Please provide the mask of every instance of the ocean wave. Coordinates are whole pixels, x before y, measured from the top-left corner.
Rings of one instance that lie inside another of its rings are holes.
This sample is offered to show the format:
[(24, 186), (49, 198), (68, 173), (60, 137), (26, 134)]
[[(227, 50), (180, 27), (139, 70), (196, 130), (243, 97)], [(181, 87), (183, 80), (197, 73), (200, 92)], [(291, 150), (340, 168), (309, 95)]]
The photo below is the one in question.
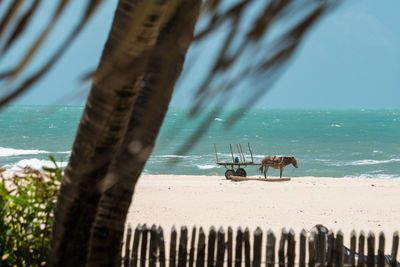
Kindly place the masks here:
[(362, 175), (350, 176), (344, 176), (344, 178), (354, 178), (371, 179), (399, 179), (400, 177), (399, 175), (389, 174), (360, 174)]
[(71, 154), (72, 151), (63, 151), (59, 152), (55, 152), (55, 153), (60, 154)]
[(291, 157), (295, 155), (292, 155), (288, 154), (284, 155), (278, 154), (273, 155), (269, 154), (271, 155), (265, 154), (267, 155), (253, 155), (253, 158), (258, 158), (262, 159), (267, 156), (271, 156), (284, 157)]
[(359, 160), (348, 162), (343, 162), (327, 164), (330, 166), (338, 166), (336, 167), (343, 166), (357, 166), (370, 165), (374, 165), (390, 163), (395, 162), (400, 162), (400, 159), (394, 158), (395, 159), (381, 160), (375, 160), (369, 159), (363, 160)]
[(211, 165), (196, 165), (197, 167), (198, 168), (203, 170), (208, 169), (218, 168), (221, 166)]
[(331, 127), (336, 128), (340, 128), (343, 126), (339, 124), (334, 124), (334, 123), (330, 125)]
[(157, 155), (154, 157), (165, 158), (189, 158), (192, 156), (178, 155)]
[(330, 160), (326, 159), (314, 158), (316, 159), (312, 159), (315, 161), (326, 162), (330, 162)]
[(34, 149), (36, 150), (31, 150), (17, 149), (0, 147), (0, 157), (16, 156), (23, 155), (31, 155), (42, 154), (46, 154), (51, 153), (48, 151), (40, 150)]
[[(10, 164), (6, 165), (7, 170), (13, 171), (17, 171), (21, 170), (21, 168), (28, 166), (32, 168), (37, 170), (41, 170), (43, 168), (41, 167), (46, 167), (55, 168), (54, 163), (49, 160), (42, 160), (34, 158), (30, 158), (32, 159), (25, 159), (21, 160), (14, 164)], [(62, 168), (67, 166), (68, 162), (56, 162), (58, 166)]]
[(396, 159), (382, 160), (363, 160), (353, 161), (352, 164), (353, 165), (357, 166), (362, 165), (372, 165), (388, 163), (395, 162), (400, 162), (400, 159), (398, 159), (394, 158)]

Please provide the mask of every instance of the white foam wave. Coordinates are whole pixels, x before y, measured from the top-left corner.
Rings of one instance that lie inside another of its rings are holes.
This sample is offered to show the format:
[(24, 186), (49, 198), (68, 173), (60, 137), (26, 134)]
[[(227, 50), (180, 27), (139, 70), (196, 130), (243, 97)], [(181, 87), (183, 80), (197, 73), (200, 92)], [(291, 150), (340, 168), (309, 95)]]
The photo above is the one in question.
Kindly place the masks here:
[(262, 159), (267, 156), (271, 156), (286, 157), (291, 157), (294, 155), (283, 155), (277, 154), (273, 155), (269, 154), (269, 155), (267, 154), (265, 155), (253, 155), (253, 158), (260, 158)]
[(216, 168), (218, 167), (215, 165), (195, 165), (200, 169), (204, 169), (202, 170)]
[(165, 158), (188, 158), (191, 156), (177, 155), (159, 155), (156, 157)]
[(400, 162), (400, 159), (396, 159), (382, 160), (370, 160), (366, 159), (368, 160), (363, 160), (353, 161), (352, 164), (353, 165), (357, 166), (362, 165), (372, 165), (388, 163), (395, 162)]
[[(7, 170), (14, 171), (20, 171), (22, 166), (22, 168), (28, 166), (34, 169), (41, 170), (43, 166), (44, 167), (47, 167), (54, 168), (54, 163), (49, 160), (42, 160), (34, 158), (30, 158), (32, 159), (25, 159), (21, 160), (14, 164), (10, 165), (6, 165), (7, 169)], [(69, 162), (56, 162), (59, 168), (60, 167), (66, 167), (68, 163)]]
[(60, 154), (71, 154), (72, 151), (63, 151), (59, 152), (55, 152), (55, 153)]
[(343, 178), (354, 178), (371, 179), (399, 179), (400, 177), (399, 175), (389, 174), (360, 174), (362, 175), (352, 176), (346, 176)]
[(340, 128), (343, 126), (339, 124), (331, 124), (331, 127)]
[(323, 159), (315, 158), (317, 159), (312, 159), (315, 161), (327, 163), (331, 161), (327, 159)]
[(50, 153), (50, 152), (42, 150), (36, 150), (38, 149), (31, 150), (17, 149), (0, 147), (0, 157), (16, 156), (23, 155), (29, 155), (42, 154), (46, 154)]
[(220, 118), (216, 118), (213, 120), (218, 121), (222, 121), (224, 120)]
[(353, 161), (349, 162), (342, 162), (329, 164), (329, 166), (355, 166), (372, 165), (383, 164), (395, 162), (400, 162), (400, 159), (394, 158), (395, 159), (383, 160), (374, 160), (370, 159)]

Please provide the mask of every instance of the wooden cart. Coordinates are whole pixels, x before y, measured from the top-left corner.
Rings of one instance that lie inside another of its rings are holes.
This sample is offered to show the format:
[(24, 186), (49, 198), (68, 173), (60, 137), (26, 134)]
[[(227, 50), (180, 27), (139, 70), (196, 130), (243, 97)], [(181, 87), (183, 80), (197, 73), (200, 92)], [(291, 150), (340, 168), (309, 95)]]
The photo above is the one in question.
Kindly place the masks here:
[(214, 143), (214, 147), (216, 159), (216, 164), (223, 166), (227, 169), (225, 173), (226, 180), (227, 179), (231, 179), (230, 176), (235, 176), (246, 177), (247, 173), (244, 168), (254, 165), (257, 166), (261, 166), (261, 163), (254, 163), (253, 155), (251, 150), (250, 143), (248, 143), (248, 148), (251, 160), (252, 161), (247, 161), (241, 145), (242, 144), (236, 144), (237, 154), (239, 156), (234, 157), (234, 152), (231, 144), (229, 144), (232, 158), (232, 162), (220, 162), (218, 158), (218, 154), (216, 146)]

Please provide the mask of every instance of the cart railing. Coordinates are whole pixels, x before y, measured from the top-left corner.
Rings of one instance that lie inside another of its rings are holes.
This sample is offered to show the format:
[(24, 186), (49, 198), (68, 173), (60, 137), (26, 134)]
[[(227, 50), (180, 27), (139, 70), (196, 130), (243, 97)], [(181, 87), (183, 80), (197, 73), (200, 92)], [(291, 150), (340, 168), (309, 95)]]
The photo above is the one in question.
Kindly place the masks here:
[(248, 144), (248, 148), (251, 159), (251, 161), (246, 162), (246, 157), (243, 151), (241, 144), (236, 144), (237, 153), (239, 156), (239, 162), (236, 162), (235, 159), (234, 154), (234, 150), (231, 143), (229, 145), (232, 158), (232, 162), (220, 162), (218, 158), (218, 154), (216, 146), (216, 144), (214, 144), (215, 155), (216, 157), (216, 163), (220, 165), (254, 165), (254, 161), (252, 152), (251, 147), (249, 142)]

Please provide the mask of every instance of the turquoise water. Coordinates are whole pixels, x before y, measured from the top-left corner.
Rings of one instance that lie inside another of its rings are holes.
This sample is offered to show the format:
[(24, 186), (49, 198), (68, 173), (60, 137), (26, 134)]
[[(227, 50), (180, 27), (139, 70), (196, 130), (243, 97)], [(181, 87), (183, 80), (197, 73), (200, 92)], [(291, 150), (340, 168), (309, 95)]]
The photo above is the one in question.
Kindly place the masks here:
[[(299, 163), (299, 169), (290, 166), (285, 169), (284, 174), (293, 177), (300, 176), (400, 178), (400, 110), (290, 110), (268, 109), (248, 109), (243, 111), (224, 108), (219, 114), (212, 114), (212, 109), (203, 109), (200, 118), (193, 120), (187, 119), (188, 110), (183, 108), (171, 108), (166, 118), (154, 151), (145, 168), (144, 173), (156, 174), (224, 175), (225, 168), (215, 164), (214, 144), (216, 144), (220, 161), (231, 161), (229, 144), (241, 143), (246, 155), (247, 143), (251, 143), (255, 162), (260, 162), (264, 155), (294, 155)], [(0, 166), (5, 166), (10, 170), (15, 170), (19, 166), (31, 165), (36, 168), (49, 164), (48, 154), (53, 154), (61, 166), (65, 166), (69, 156), (78, 123), (83, 110), (83, 107), (61, 107), (13, 106), (0, 111)], [(204, 120), (211, 124), (196, 143), (189, 141), (189, 137), (196, 133), (200, 124)], [(249, 165), (246, 169), (249, 175), (258, 175), (257, 167)], [(233, 125), (227, 122), (231, 114), (237, 116)], [(270, 170), (270, 175), (278, 175), (280, 171)]]

